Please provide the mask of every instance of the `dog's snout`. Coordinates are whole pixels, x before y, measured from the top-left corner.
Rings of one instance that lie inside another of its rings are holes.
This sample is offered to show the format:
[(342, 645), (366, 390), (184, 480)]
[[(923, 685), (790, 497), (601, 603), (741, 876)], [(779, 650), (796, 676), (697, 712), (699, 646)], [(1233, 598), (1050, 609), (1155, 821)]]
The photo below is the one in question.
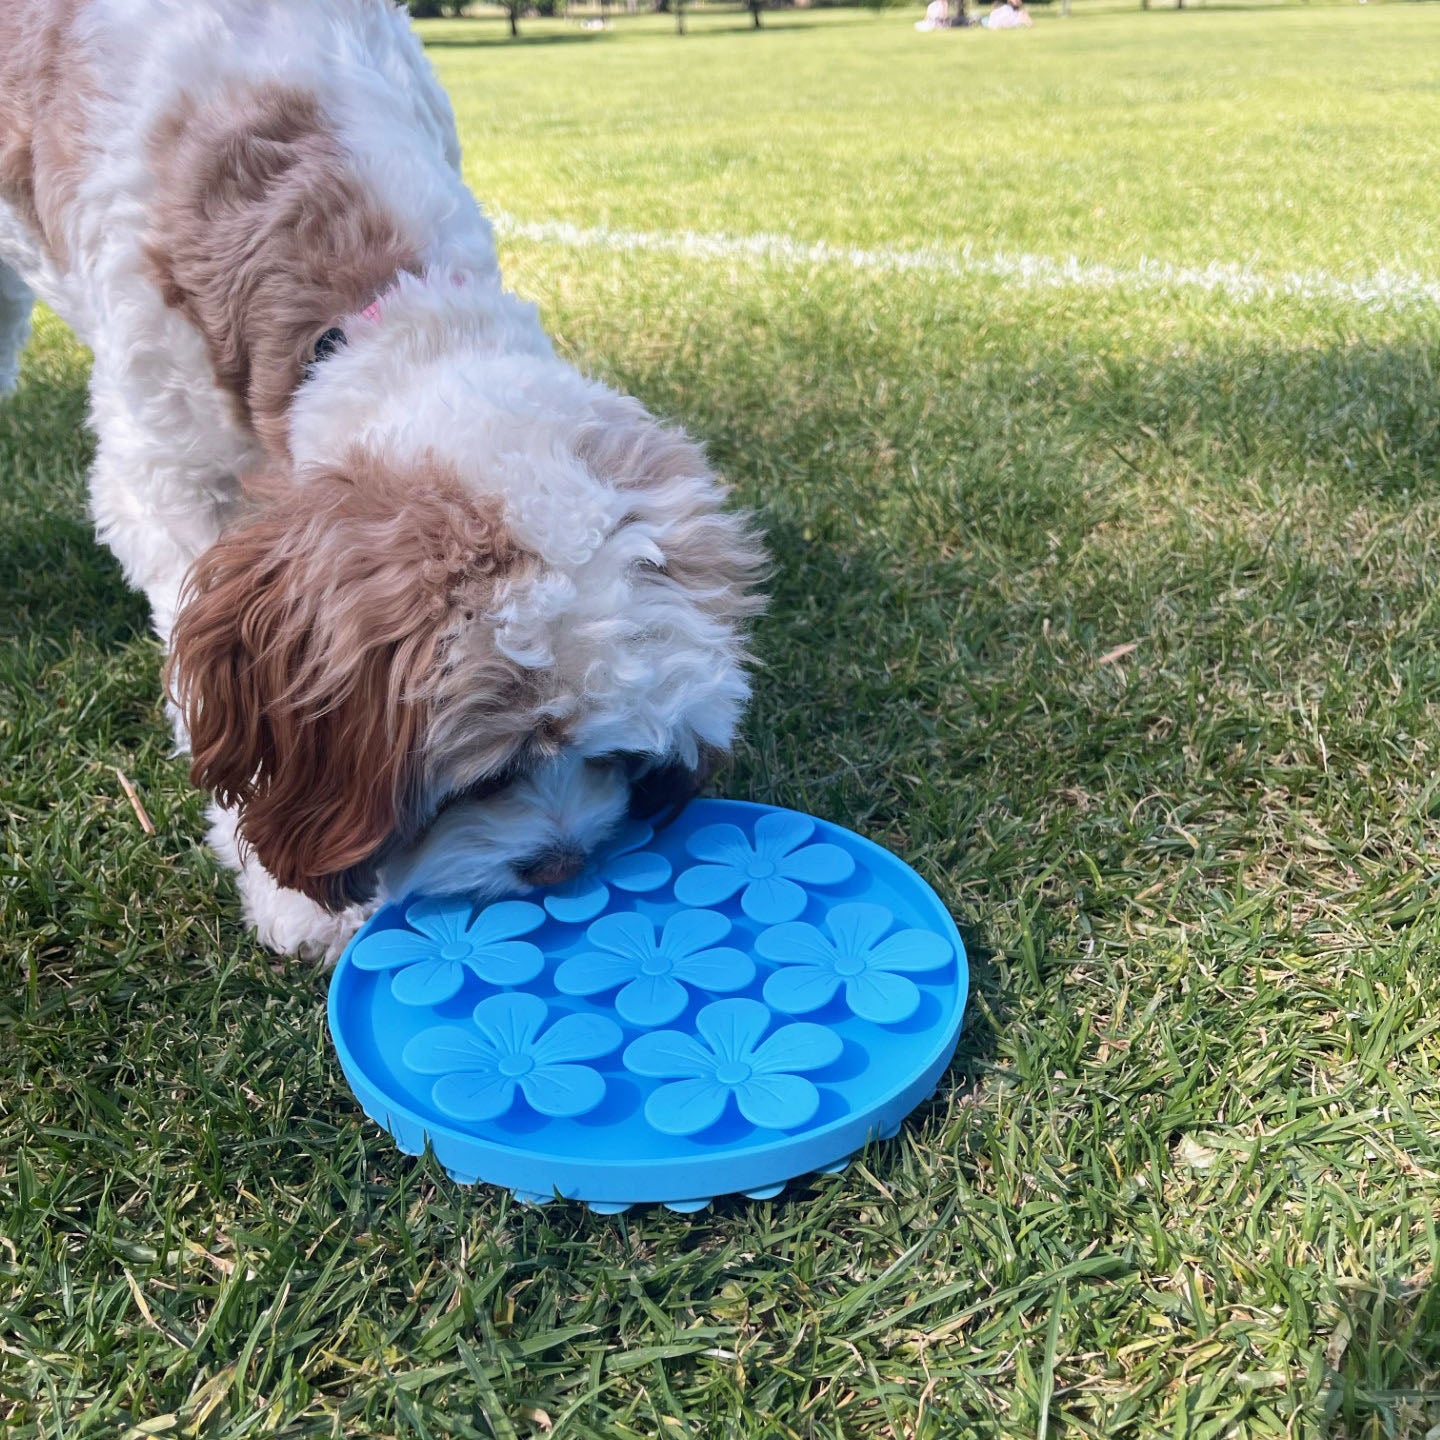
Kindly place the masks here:
[(583, 868), (585, 861), (584, 853), (572, 846), (555, 846), (544, 850), (517, 865), (516, 873), (524, 884), (539, 886), (551, 886), (561, 884), (575, 877)]

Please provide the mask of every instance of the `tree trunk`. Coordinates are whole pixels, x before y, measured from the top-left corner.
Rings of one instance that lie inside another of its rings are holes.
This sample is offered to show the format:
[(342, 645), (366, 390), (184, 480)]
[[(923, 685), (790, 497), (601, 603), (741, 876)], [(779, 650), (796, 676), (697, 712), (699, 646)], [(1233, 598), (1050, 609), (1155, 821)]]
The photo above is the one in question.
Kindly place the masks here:
[(676, 33), (683, 36), (686, 32), (685, 27), (684, 4), (684, 0), (675, 0)]
[(762, 28), (761, 12), (762, 4), (762, 0), (749, 0), (749, 7), (752, 15), (753, 27), (758, 30)]
[(519, 38), (518, 21), (518, 7), (512, 3), (508, 8), (507, 12), (509, 21), (510, 33), (513, 38)]

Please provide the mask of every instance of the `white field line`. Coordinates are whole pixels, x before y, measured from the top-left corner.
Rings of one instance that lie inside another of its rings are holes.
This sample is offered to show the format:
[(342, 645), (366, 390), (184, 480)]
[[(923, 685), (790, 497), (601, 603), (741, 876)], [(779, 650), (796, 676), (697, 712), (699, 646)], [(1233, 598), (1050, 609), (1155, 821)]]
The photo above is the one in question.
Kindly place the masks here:
[(1383, 270), (1352, 280), (1320, 270), (1267, 274), (1225, 262), (1189, 267), (1144, 258), (1126, 267), (1020, 253), (981, 253), (966, 245), (954, 252), (930, 248), (860, 248), (797, 240), (780, 234), (732, 235), (689, 232), (651, 232), (579, 227), (563, 221), (531, 222), (497, 211), (489, 217), (501, 237), (584, 250), (656, 253), (700, 260), (736, 260), (768, 263), (792, 268), (826, 266), (881, 273), (930, 275), (945, 279), (989, 278), (1029, 287), (1127, 291), (1197, 290), (1241, 301), (1288, 299), (1333, 301), (1369, 309), (1393, 310), (1440, 307), (1440, 282), (1418, 274)]

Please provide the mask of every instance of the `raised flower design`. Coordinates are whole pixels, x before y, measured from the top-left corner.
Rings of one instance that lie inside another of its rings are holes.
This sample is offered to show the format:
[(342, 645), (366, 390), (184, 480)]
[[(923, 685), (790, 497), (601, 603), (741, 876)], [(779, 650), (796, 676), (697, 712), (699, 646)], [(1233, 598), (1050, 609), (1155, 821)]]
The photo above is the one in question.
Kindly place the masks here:
[(599, 916), (609, 902), (611, 886), (630, 893), (647, 893), (660, 888), (669, 880), (672, 872), (670, 863), (663, 855), (643, 849), (653, 837), (653, 827), (643, 821), (630, 821), (600, 850), (574, 879), (546, 890), (541, 899), (546, 911), (554, 918), (566, 923), (582, 923)]
[(622, 985), (614, 1005), (617, 1012), (628, 1023), (644, 1026), (666, 1024), (683, 1013), (688, 999), (686, 986), (722, 993), (742, 989), (754, 978), (754, 963), (740, 950), (713, 947), (731, 931), (730, 920), (716, 912), (688, 910), (671, 915), (657, 943), (653, 922), (637, 913), (623, 912), (604, 916), (589, 927), (586, 937), (598, 950), (568, 958), (555, 973), (555, 987), (565, 995), (590, 996)]
[(505, 901), (487, 906), (471, 921), (471, 904), (461, 898), (415, 900), (405, 910), (406, 929), (379, 930), (358, 941), (350, 961), (362, 971), (393, 971), (391, 993), (399, 1003), (415, 1006), (435, 1005), (450, 999), (461, 990), (467, 970), (496, 987), (522, 986), (543, 970), (543, 955), (535, 945), (517, 939), (544, 924), (545, 914), (538, 906), (522, 901)]
[(754, 947), (761, 956), (783, 967), (767, 977), (763, 993), (767, 1003), (786, 1014), (804, 1014), (822, 1007), (843, 987), (847, 1007), (858, 1017), (879, 1024), (897, 1024), (913, 1016), (920, 1003), (920, 992), (906, 974), (933, 971), (946, 965), (953, 958), (953, 948), (940, 934), (912, 928), (888, 934), (895, 918), (887, 908), (869, 903), (849, 903), (835, 906), (824, 919), (829, 936), (805, 922), (784, 923), (761, 932)]
[(425, 1030), (411, 1039), (403, 1051), (403, 1063), (418, 1074), (439, 1076), (432, 1089), (433, 1104), (446, 1115), (463, 1123), (494, 1120), (512, 1109), (517, 1089), (534, 1110), (551, 1118), (568, 1118), (593, 1111), (605, 1097), (605, 1079), (588, 1065), (573, 1063), (598, 1058), (618, 1049), (624, 1034), (609, 1018), (591, 1014), (564, 1015), (543, 1031), (549, 1008), (540, 997), (524, 993), (502, 993), (485, 998), (474, 1009), (471, 1026), (443, 1025)]
[(696, 1016), (696, 1036), (673, 1030), (653, 1031), (634, 1040), (624, 1051), (623, 1064), (633, 1074), (672, 1081), (653, 1090), (645, 1105), (645, 1117), (654, 1129), (666, 1135), (689, 1136), (708, 1128), (721, 1118), (732, 1095), (744, 1119), (761, 1128), (792, 1129), (808, 1122), (819, 1109), (820, 1095), (814, 1084), (797, 1072), (814, 1071), (834, 1062), (842, 1052), (842, 1041), (832, 1030), (810, 1023), (786, 1024), (764, 1039), (773, 1016), (764, 1004), (748, 998), (732, 998), (706, 1004)]
[(773, 812), (755, 822), (753, 843), (735, 824), (717, 824), (698, 829), (687, 839), (686, 848), (692, 856), (707, 863), (688, 869), (677, 878), (674, 894), (684, 905), (713, 906), (740, 892), (740, 904), (746, 915), (762, 923), (773, 924), (796, 919), (806, 907), (805, 886), (841, 883), (854, 873), (854, 861), (844, 849), (828, 843), (806, 844), (816, 828), (811, 818), (788, 812)]

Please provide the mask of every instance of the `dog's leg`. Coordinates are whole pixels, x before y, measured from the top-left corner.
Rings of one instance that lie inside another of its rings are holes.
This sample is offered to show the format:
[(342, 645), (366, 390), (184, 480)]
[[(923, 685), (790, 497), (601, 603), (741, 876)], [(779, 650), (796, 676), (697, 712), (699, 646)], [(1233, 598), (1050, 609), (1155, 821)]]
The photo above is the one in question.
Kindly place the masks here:
[(13, 391), (18, 383), (20, 357), (29, 334), (33, 295), (27, 285), (13, 269), (0, 260), (0, 397)]
[(218, 538), (240, 493), (235, 477), (244, 457), (221, 433), (211, 446), (196, 443), (195, 435), (214, 435), (199, 426), (180, 398), (157, 382), (155, 398), (141, 400), (110, 379), (110, 370), (98, 358), (91, 386), (91, 421), (98, 440), (89, 482), (90, 508), (98, 537), (117, 557), (129, 583), (149, 598), (156, 635), (167, 645), (186, 576), (192, 563)]
[(254, 929), (260, 942), (276, 952), (333, 963), (374, 906), (353, 906), (338, 914), (330, 913), (303, 894), (281, 887), (252, 854), (245, 850), (237, 835), (237, 819), (234, 811), (213, 803), (209, 809), (211, 846), (224, 865), (235, 871), (245, 919)]

